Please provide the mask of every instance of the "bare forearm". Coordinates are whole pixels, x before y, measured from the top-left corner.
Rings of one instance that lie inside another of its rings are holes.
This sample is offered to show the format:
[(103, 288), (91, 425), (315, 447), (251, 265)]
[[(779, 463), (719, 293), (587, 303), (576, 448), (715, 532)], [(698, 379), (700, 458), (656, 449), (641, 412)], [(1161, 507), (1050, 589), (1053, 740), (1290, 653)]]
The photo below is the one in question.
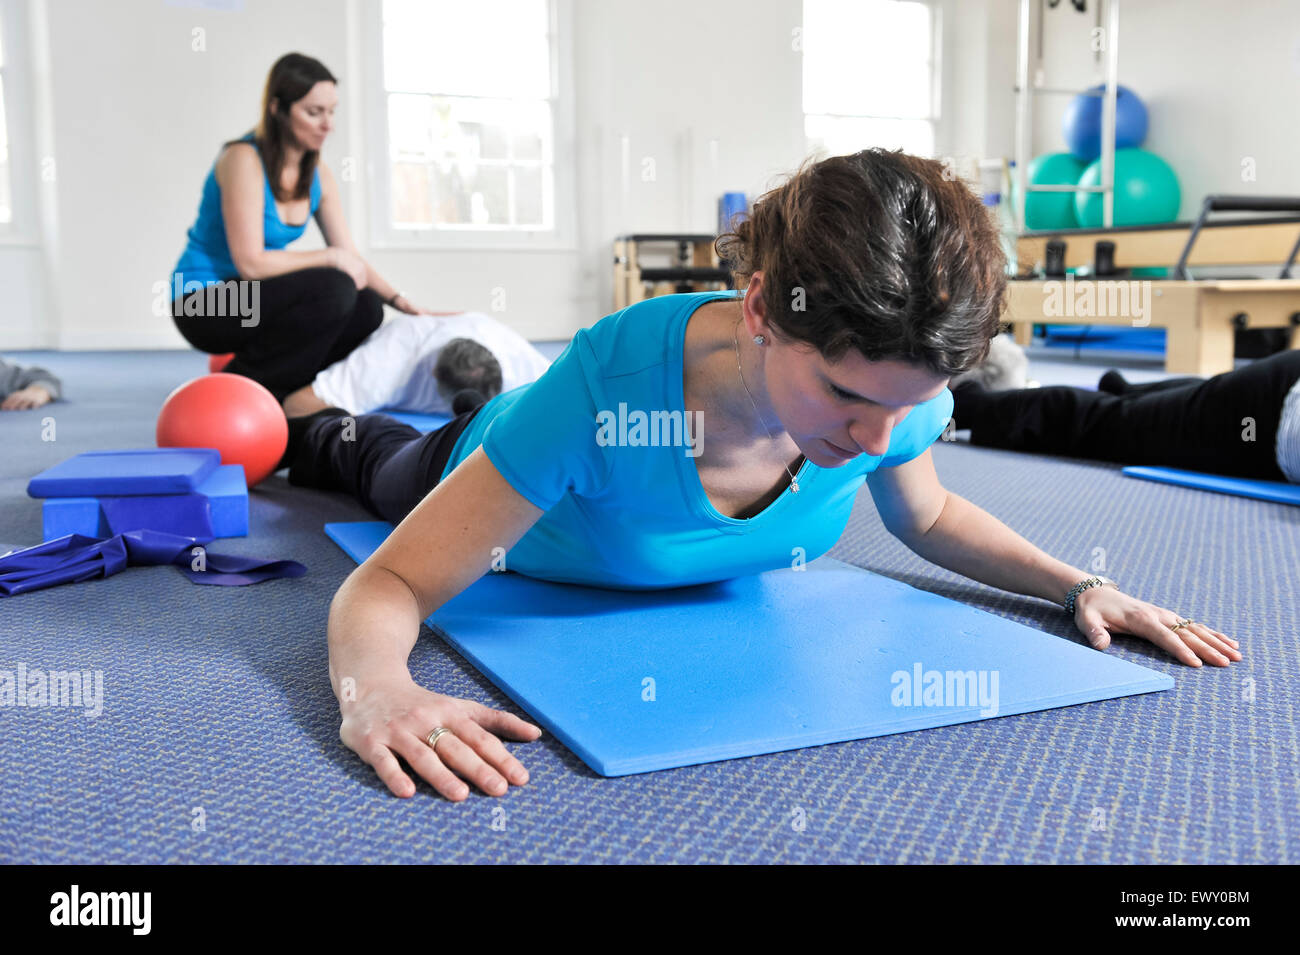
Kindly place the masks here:
[(293, 272), (311, 268), (333, 268), (338, 266), (334, 249), (326, 248), (317, 250), (301, 251), (279, 250), (263, 250), (245, 261), (235, 263), (241, 278), (248, 280), (268, 279)]
[(958, 495), (948, 492), (948, 499), (938, 519), (927, 533), (903, 541), (916, 553), (930, 562), (962, 575), (1000, 589), (1042, 598), (1061, 605), (1070, 588), (1089, 575), (1043, 552), (987, 512)]
[(387, 679), (409, 673), (407, 661), (418, 635), (421, 619), (416, 599), (407, 584), (386, 569), (362, 566), (343, 583), (331, 604), (328, 628), (329, 667), (331, 684), (341, 700), (341, 680), (349, 678), (360, 684), (369, 679)]

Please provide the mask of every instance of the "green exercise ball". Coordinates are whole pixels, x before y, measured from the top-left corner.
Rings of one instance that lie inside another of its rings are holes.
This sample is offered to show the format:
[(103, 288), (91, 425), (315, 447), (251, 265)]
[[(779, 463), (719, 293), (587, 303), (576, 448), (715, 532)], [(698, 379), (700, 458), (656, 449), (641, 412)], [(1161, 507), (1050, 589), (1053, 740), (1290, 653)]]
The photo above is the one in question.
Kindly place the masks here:
[[(1045, 230), (1072, 229), (1078, 227), (1075, 206), (1076, 193), (1070, 192), (1031, 192), (1026, 199), (1025, 214), (1025, 225), (1028, 230)], [(1086, 169), (1086, 164), (1069, 153), (1063, 152), (1040, 155), (1031, 160), (1027, 168), (1028, 181), (1032, 185), (1076, 185)]]
[[(1181, 201), (1180, 184), (1172, 168), (1156, 154), (1139, 148), (1124, 148), (1115, 151), (1115, 182), (1113, 226), (1155, 224), (1176, 221)], [(1103, 194), (1079, 192), (1075, 194), (1076, 213), (1080, 226), (1087, 228), (1102, 228)], [(1101, 159), (1088, 165), (1078, 182), (1079, 186), (1097, 186), (1101, 184)]]

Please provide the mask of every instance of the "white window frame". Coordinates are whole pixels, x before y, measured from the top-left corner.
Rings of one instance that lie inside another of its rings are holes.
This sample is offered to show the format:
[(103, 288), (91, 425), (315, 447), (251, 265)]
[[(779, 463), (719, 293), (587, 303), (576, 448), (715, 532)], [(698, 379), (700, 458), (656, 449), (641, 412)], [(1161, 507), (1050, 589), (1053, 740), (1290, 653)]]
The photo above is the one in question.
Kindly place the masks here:
[[(935, 0), (906, 0), (927, 6), (930, 10), (930, 75), (931, 91), (930, 116), (909, 121), (929, 123), (934, 151), (938, 152), (943, 130), (942, 95), (943, 10), (940, 3)], [(898, 119), (899, 117), (880, 116), (869, 114), (837, 114), (804, 112), (805, 143), (806, 151), (810, 152), (813, 148), (813, 140), (806, 135), (807, 117), (812, 116), (823, 116), (831, 118), (866, 119)]]
[(363, 60), (368, 91), (365, 108), (367, 143), (380, 144), (367, 150), (371, 248), (417, 250), (525, 250), (576, 251), (576, 185), (574, 171), (576, 157), (573, 82), (573, 33), (572, 0), (548, 0), (550, 14), (552, 113), (554, 128), (553, 150), (554, 228), (549, 230), (520, 228), (504, 230), (448, 229), (402, 229), (391, 223), (391, 169), (389, 155), (387, 94), (384, 85), (382, 2), (365, 3)]

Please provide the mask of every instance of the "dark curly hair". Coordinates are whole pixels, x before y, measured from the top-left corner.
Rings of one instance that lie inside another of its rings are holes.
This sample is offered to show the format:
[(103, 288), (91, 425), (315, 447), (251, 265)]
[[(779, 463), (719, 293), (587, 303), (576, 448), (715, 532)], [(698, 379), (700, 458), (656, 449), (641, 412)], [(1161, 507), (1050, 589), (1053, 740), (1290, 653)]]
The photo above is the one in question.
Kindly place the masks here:
[(925, 366), (937, 375), (951, 377), (973, 368), (987, 356), (991, 339), (997, 334), (1006, 284), (1006, 260), (994, 222), (974, 193), (939, 161), (875, 148), (849, 155), (806, 161), (784, 184), (758, 198), (748, 219), (718, 238), (715, 248), (733, 271), (737, 288), (746, 287), (753, 273), (762, 272), (762, 296), (768, 322), (778, 338), (808, 343), (832, 363), (854, 348), (869, 361), (894, 360)]

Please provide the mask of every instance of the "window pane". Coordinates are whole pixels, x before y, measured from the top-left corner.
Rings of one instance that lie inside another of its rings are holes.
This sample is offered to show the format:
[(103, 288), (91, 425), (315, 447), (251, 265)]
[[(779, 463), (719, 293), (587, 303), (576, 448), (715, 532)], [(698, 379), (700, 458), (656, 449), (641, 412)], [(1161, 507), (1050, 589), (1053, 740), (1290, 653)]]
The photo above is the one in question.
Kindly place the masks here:
[(551, 94), (549, 54), (549, 10), (547, 0), (477, 0), (472, 4), (459, 0), (383, 0), (385, 88), (389, 90), (475, 96), (548, 98)]
[(552, 127), (551, 110), (550, 104), (546, 102), (515, 102), (513, 106), (510, 119), (512, 134), (512, 158), (517, 159), (552, 161), (551, 131)]
[(472, 111), (464, 110), (459, 125), (460, 134), (467, 139), (474, 141), (476, 154), (481, 158), (503, 160), (508, 159), (509, 139), (507, 128), (499, 122), (483, 121), (473, 122), (465, 114)]
[(485, 0), (472, 4), (443, 0), (383, 0), (384, 64), (388, 109), (393, 226), (475, 230), (554, 229), (554, 123), (551, 105), (550, 0)]
[(803, 104), (805, 113), (912, 118), (931, 118), (931, 16), (928, 7), (920, 3), (889, 0), (804, 0), (803, 48)]
[(500, 167), (483, 166), (478, 168), (472, 184), (471, 199), (471, 220), (477, 225), (509, 225), (509, 194), (508, 169)]
[(518, 167), (514, 170), (516, 217), (516, 225), (539, 227), (544, 225), (543, 176), (541, 167)]
[(504, 167), (449, 162), (435, 167), (433, 173), (437, 224), (444, 225), (504, 226), (509, 224), (508, 185), (508, 170)]
[(433, 223), (433, 200), (429, 165), (421, 163), (406, 163), (398, 162), (392, 164), (392, 220), (395, 225), (431, 227)]
[(389, 138), (392, 157), (431, 157), (435, 149), (435, 121), (432, 97), (416, 95), (390, 94), (388, 98), (389, 112)]
[[(401, 97), (405, 99), (422, 99), (431, 104), (433, 130), (431, 134), (432, 147), (438, 154), (475, 162), (481, 159), (506, 161), (512, 158), (550, 159), (550, 104), (504, 100), (430, 97)], [(402, 120), (414, 123), (431, 122), (413, 115)], [(512, 148), (522, 149), (523, 155), (510, 153)]]
[(873, 147), (902, 150), (907, 153), (923, 157), (934, 158), (934, 132), (932, 123), (927, 120), (899, 120), (862, 117), (834, 117), (810, 115), (805, 117), (805, 131), (811, 150), (825, 150), (828, 155), (845, 155)]
[(541, 130), (516, 130), (513, 138), (512, 151), (513, 157), (519, 159), (542, 159), (542, 143), (543, 139)]

